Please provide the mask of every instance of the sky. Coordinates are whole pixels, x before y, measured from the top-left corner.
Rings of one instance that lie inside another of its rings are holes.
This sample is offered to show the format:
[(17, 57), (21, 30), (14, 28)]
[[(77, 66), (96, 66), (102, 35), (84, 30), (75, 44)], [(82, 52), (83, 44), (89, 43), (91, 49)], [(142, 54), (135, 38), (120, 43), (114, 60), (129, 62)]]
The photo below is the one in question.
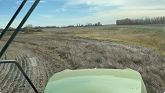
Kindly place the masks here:
[[(63, 26), (80, 24), (95, 23), (100, 22), (104, 25), (109, 24), (115, 24), (116, 20), (119, 19), (129, 18), (133, 19), (140, 18), (150, 17), (165, 16), (165, 1), (163, 0), (40, 0), (40, 2), (33, 12), (24, 25), (25, 27), (27, 24), (31, 24), (34, 26)], [(5, 28), (5, 27), (23, 0), (0, 0), (0, 28)], [(12, 27), (16, 28), (23, 18), (34, 2), (36, 0), (27, 0), (27, 2), (15, 20), (11, 26)]]

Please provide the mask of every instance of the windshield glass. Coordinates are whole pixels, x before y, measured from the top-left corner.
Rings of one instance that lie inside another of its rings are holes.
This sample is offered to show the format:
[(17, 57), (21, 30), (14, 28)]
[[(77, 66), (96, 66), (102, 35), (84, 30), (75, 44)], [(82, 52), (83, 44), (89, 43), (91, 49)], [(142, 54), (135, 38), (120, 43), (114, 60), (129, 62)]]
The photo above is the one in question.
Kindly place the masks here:
[[(39, 92), (43, 92), (50, 78), (55, 74), (66, 69), (70, 69), (74, 70), (79, 69), (124, 69), (129, 68), (139, 72), (140, 73), (146, 87), (148, 93), (165, 93), (165, 21), (164, 0), (102, 0), (98, 1), (94, 0), (41, 0), (23, 26), (19, 30), (19, 32), (2, 56), (0, 60), (16, 60), (21, 66), (25, 72)], [(33, 93), (34, 91), (29, 84), (15, 64), (0, 64), (0, 92), (5, 93)], [(0, 34), (3, 32), (8, 23), (24, 0), (0, 0)], [(36, 0), (28, 0), (14, 21), (9, 27), (0, 42), (0, 49), (2, 50), (8, 40), (17, 28), (24, 17), (35, 1)]]

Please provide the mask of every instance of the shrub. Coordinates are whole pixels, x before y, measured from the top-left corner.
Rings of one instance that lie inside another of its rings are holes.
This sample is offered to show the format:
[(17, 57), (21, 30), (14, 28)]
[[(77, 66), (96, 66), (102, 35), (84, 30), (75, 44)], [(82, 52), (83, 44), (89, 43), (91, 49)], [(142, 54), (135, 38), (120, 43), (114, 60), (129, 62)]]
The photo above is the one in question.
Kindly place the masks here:
[(43, 32), (43, 30), (42, 29), (38, 29), (34, 32)]

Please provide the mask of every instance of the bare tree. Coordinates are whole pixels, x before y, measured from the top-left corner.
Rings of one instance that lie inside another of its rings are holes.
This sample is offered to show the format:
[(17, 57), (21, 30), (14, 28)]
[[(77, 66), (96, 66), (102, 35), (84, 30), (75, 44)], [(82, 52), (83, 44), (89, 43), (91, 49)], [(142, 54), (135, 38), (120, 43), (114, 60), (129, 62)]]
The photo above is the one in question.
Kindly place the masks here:
[(131, 25), (144, 24), (165, 24), (165, 17), (155, 17), (151, 18), (147, 17), (146, 18), (142, 19), (144, 18), (138, 19), (131, 19), (127, 18), (119, 20), (116, 20), (116, 24), (119, 25)]

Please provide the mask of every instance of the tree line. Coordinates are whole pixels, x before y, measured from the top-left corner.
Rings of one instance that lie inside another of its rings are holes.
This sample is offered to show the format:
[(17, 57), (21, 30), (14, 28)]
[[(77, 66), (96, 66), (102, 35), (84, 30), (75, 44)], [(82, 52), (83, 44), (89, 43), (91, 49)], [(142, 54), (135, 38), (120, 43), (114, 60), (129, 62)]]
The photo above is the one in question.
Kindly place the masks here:
[(98, 23), (94, 23), (93, 25), (92, 23), (82, 24), (72, 25), (57, 27), (59, 26), (38, 26), (34, 27), (35, 29), (48, 28), (63, 28), (76, 27), (83, 27), (96, 26), (102, 26), (102, 25), (99, 21)]
[[(34, 28), (32, 24), (29, 24), (19, 30), (22, 32), (27, 33), (41, 32), (44, 31), (42, 29), (38, 28)], [(10, 27), (7, 29), (8, 34), (9, 33), (16, 30), (16, 28)], [(0, 29), (0, 34), (3, 30), (5, 29)]]
[(165, 24), (165, 17), (153, 17), (151, 18), (147, 17), (145, 18), (137, 19), (133, 19), (127, 18), (119, 20), (116, 20), (116, 24), (119, 25), (138, 25), (151, 24)]
[[(41, 28), (42, 29), (47, 28), (63, 28), (76, 27), (83, 27), (96, 26), (101, 26), (103, 25), (99, 22), (93, 24), (92, 23), (82, 24), (72, 25), (57, 27), (59, 26), (34, 26), (31, 24), (29, 24), (22, 28), (21, 29), (22, 32), (27, 32), (25, 31), (30, 32), (42, 32)], [(16, 29), (17, 28), (9, 27), (7, 31), (15, 31)], [(0, 29), (0, 33), (1, 32), (5, 29)]]

